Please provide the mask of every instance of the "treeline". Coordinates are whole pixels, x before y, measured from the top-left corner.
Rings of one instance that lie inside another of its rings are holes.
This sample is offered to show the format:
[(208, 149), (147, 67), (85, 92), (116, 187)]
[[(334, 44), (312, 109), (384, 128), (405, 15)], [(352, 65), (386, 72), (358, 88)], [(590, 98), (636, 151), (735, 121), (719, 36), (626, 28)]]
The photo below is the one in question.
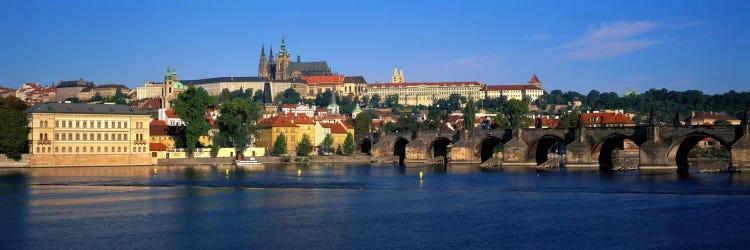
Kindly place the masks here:
[[(682, 118), (689, 118), (692, 111), (706, 111), (723, 112), (740, 119), (743, 117), (743, 110), (750, 108), (750, 92), (742, 92), (730, 91), (726, 93), (710, 95), (698, 90), (677, 91), (664, 89), (651, 89), (640, 94), (631, 92), (621, 96), (613, 92), (600, 92), (594, 89), (585, 95), (573, 91), (563, 92), (559, 90), (554, 90), (544, 95), (535, 102), (539, 107), (546, 107), (546, 105), (568, 105), (577, 97), (582, 103), (582, 110), (622, 109), (626, 112), (637, 113), (636, 122), (646, 122), (648, 115), (653, 108), (656, 113), (657, 121), (671, 123), (677, 114)], [(554, 113), (551, 109), (545, 113)]]

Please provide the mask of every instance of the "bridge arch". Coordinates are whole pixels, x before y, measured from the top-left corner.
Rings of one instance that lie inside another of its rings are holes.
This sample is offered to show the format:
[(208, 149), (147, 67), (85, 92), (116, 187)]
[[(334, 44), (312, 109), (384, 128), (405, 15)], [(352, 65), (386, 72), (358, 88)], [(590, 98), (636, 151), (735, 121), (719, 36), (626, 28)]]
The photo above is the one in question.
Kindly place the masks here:
[(449, 155), (448, 152), (448, 146), (452, 144), (452, 140), (449, 138), (440, 136), (432, 140), (428, 146), (428, 150), (426, 152), (427, 159), (440, 156), (445, 157), (447, 160)]
[(399, 166), (405, 166), (404, 162), (406, 157), (406, 146), (409, 142), (410, 141), (402, 137), (397, 137), (394, 142), (393, 149), (393, 155), (399, 157)]
[(613, 133), (604, 137), (595, 144), (592, 150), (592, 159), (597, 159), (599, 166), (600, 170), (612, 170), (614, 166), (614, 158), (613, 154), (615, 149), (624, 150), (626, 140), (635, 141), (629, 136), (617, 133)]
[(558, 153), (562, 153), (565, 149), (565, 140), (557, 135), (545, 135), (533, 141), (530, 144), (528, 149), (527, 158), (534, 159), (537, 165), (546, 162), (548, 159), (548, 153), (554, 152)]
[(494, 136), (487, 136), (482, 138), (476, 147), (480, 157), (481, 162), (484, 162), (494, 156), (494, 149), (499, 146), (502, 147), (506, 142), (502, 138)]
[(371, 139), (369, 138), (362, 138), (364, 139), (360, 140), (359, 146), (360, 150), (361, 153), (370, 154), (371, 154), (372, 145), (373, 143)]
[(729, 156), (731, 159), (731, 153), (730, 142), (723, 141), (720, 136), (702, 132), (693, 132), (679, 138), (672, 143), (669, 148), (667, 158), (668, 161), (676, 164), (678, 171), (683, 172), (687, 172), (689, 169), (688, 156), (691, 150), (702, 140), (706, 138), (711, 138), (717, 141), (725, 148), (729, 151)]

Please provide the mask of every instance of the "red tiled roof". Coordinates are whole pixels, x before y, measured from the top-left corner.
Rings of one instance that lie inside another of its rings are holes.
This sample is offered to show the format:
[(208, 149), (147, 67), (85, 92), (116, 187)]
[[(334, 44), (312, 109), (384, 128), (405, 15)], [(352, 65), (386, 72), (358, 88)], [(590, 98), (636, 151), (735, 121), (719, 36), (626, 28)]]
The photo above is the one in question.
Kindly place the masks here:
[(142, 104), (141, 109), (157, 109), (161, 108), (161, 98), (153, 98), (148, 100), (147, 100)]
[(258, 121), (258, 125), (269, 127), (298, 127), (293, 122), (285, 117), (285, 116), (281, 115), (277, 115), (277, 116), (266, 118), (261, 119)]
[(180, 118), (175, 112), (174, 110), (166, 110), (165, 113), (168, 118)]
[(329, 128), (331, 130), (331, 134), (332, 133), (342, 134), (341, 133), (345, 134), (347, 133), (347, 129), (342, 125), (338, 123), (321, 123), (321, 126), (325, 128)]
[(318, 108), (314, 111), (319, 112), (327, 112), (327, 109), (325, 108)]
[(166, 145), (165, 145), (161, 143), (149, 143), (149, 150), (152, 151), (166, 151), (167, 149)]
[(285, 104), (281, 107), (283, 108), (287, 108), (292, 109), (297, 107), (297, 104)]
[(531, 78), (528, 82), (529, 83), (533, 83), (540, 82), (535, 74), (533, 74)]
[(585, 124), (589, 125), (602, 124), (634, 124), (636, 123), (623, 114), (624, 113), (586, 113), (582, 114), (582, 118)]
[(525, 90), (529, 89), (534, 90), (540, 90), (542, 89), (534, 85), (487, 85), (486, 88), (487, 90), (492, 91), (513, 90)]
[(425, 86), (444, 87), (467, 86), (481, 86), (481, 83), (475, 81), (473, 82), (419, 82), (397, 83), (381, 83), (369, 84), (368, 88), (369, 87), (377, 88), (394, 87), (410, 87)]
[(717, 112), (718, 113), (710, 112), (696, 112), (693, 118), (696, 119), (705, 119), (724, 120), (728, 120), (726, 121), (733, 120), (738, 120), (738, 119), (729, 115), (725, 113)]
[(353, 125), (346, 122), (342, 122), (344, 126), (348, 129), (355, 129), (355, 127)]
[(168, 135), (167, 131), (167, 127), (168, 127), (165, 121), (159, 120), (154, 120), (150, 122), (149, 127), (150, 135), (153, 136), (163, 136)]
[(557, 128), (559, 124), (559, 119), (553, 118), (551, 118), (545, 117), (544, 116), (540, 118), (541, 122), (541, 126), (551, 128)]
[(302, 76), (303, 80), (309, 84), (313, 85), (320, 84), (334, 84), (339, 85), (343, 84), (345, 77), (344, 75), (325, 75), (323, 76)]
[(315, 124), (315, 121), (304, 113), (298, 113), (296, 114), (292, 113), (288, 113), (287, 115), (286, 113), (286, 118), (292, 121), (296, 124)]

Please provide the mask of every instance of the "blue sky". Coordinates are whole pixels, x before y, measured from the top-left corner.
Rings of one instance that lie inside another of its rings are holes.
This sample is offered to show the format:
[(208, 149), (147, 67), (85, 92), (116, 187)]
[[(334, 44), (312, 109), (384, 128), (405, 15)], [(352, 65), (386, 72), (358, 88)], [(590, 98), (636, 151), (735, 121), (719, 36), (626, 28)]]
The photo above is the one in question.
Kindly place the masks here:
[(282, 34), (286, 36), (287, 46), (294, 56), (300, 48), (303, 61), (326, 60), (333, 71), (349, 75), (363, 75), (371, 83), (388, 81), (394, 66), (403, 67), (406, 81), (479, 81), (489, 84), (525, 83), (533, 73), (537, 74), (546, 89), (572, 90), (586, 93), (593, 88), (621, 93), (628, 90), (644, 91), (650, 88), (698, 89), (708, 93), (750, 90), (745, 72), (749, 69), (750, 22), (749, 1), (456, 1), (84, 1), (10, 1), (0, 3), (0, 86), (16, 87), (25, 82), (49, 83), (84, 78), (99, 83), (122, 83), (132, 87), (142, 86), (145, 81), (160, 81), (167, 66), (174, 65), (181, 80), (225, 76), (256, 76), (261, 43), (278, 50)]

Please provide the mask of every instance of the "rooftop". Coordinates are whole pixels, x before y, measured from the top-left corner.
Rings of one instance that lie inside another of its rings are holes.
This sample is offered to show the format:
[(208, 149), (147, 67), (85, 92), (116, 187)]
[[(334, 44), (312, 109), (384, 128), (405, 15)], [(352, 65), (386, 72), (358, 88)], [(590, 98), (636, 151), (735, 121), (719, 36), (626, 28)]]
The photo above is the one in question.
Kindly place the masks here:
[(108, 104), (92, 104), (70, 103), (46, 103), (40, 104), (34, 106), (29, 109), (29, 113), (59, 113), (82, 114), (109, 114), (132, 115), (148, 115), (147, 112), (140, 111), (126, 105)]

